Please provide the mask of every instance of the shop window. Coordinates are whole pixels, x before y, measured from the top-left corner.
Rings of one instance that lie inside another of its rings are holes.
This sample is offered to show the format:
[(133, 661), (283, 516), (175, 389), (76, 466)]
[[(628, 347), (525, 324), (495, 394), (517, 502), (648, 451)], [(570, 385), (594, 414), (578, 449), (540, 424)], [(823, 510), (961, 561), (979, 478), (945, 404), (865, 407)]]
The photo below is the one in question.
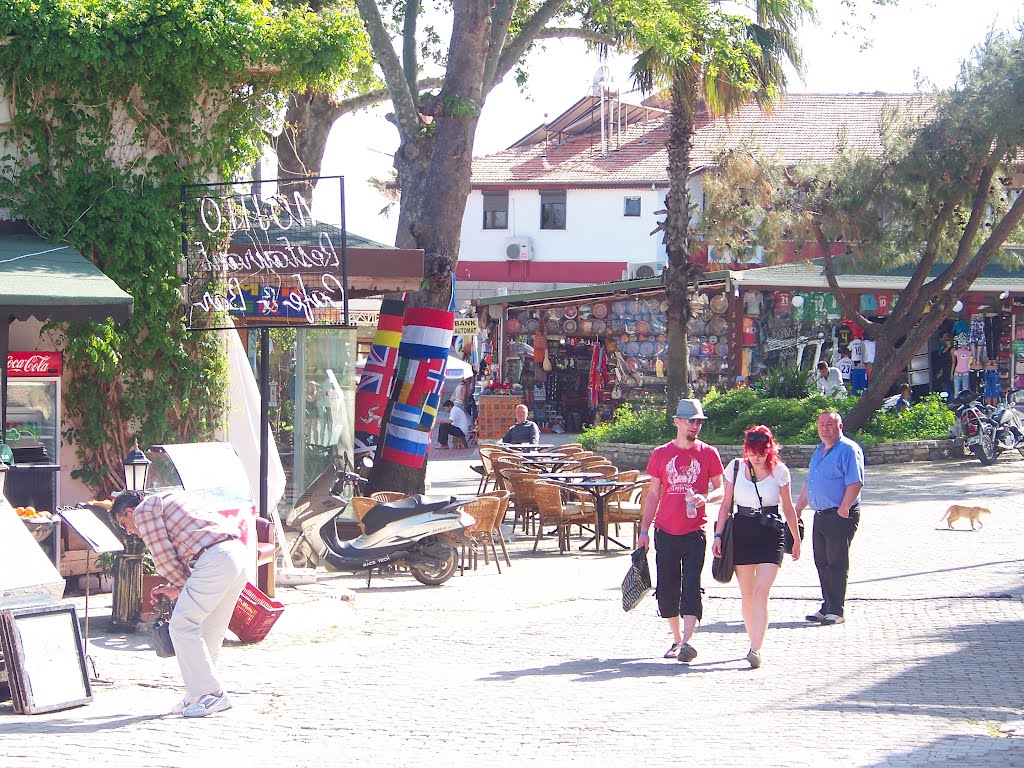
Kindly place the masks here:
[(508, 219), (509, 199), (508, 190), (504, 191), (483, 191), (483, 230), (508, 230)]
[(624, 217), (641, 217), (641, 197), (624, 197)]
[(558, 230), (566, 230), (566, 190), (557, 191), (541, 191), (541, 229)]

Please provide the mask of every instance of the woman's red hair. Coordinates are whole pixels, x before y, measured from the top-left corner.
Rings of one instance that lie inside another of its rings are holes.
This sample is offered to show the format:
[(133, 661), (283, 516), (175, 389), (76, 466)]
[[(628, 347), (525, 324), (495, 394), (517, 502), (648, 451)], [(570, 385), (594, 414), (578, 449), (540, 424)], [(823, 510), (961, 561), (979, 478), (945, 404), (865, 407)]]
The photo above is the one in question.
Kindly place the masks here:
[[(758, 425), (745, 431), (744, 454), (765, 455), (767, 471), (772, 472), (779, 462), (779, 445), (774, 439), (772, 431), (766, 425)], [(757, 435), (762, 437), (750, 441), (751, 435)]]

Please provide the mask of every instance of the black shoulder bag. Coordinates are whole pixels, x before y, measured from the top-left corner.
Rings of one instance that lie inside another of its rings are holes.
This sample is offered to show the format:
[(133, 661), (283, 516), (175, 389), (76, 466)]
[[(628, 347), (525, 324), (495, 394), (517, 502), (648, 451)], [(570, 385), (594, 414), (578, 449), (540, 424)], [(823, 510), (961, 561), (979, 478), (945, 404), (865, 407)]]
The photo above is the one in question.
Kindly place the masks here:
[(737, 458), (733, 479), (733, 490), (728, 515), (722, 532), (721, 543), (721, 556), (713, 557), (712, 566), (712, 576), (716, 582), (726, 584), (731, 581), (734, 571), (734, 558), (732, 533), (733, 517), (733, 507), (735, 503), (735, 488), (740, 462)]

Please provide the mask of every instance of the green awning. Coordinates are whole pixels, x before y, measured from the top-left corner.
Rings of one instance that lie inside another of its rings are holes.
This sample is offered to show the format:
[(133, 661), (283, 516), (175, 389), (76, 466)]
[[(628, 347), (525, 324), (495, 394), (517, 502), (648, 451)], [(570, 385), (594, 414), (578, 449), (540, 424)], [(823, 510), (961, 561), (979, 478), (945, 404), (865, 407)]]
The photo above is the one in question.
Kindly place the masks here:
[(0, 235), (0, 318), (12, 317), (21, 321), (34, 317), (41, 320), (103, 320), (109, 317), (121, 323), (130, 319), (133, 307), (133, 298), (76, 250), (65, 244), (49, 242), (31, 235)]

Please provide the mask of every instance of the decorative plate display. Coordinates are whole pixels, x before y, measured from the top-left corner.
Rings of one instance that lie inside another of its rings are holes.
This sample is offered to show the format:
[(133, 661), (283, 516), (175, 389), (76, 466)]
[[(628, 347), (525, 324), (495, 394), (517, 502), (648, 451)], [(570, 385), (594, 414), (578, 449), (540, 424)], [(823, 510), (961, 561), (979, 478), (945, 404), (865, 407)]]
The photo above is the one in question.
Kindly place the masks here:
[(705, 329), (705, 323), (703, 319), (698, 317), (690, 321), (689, 328), (689, 333), (692, 335), (699, 335), (703, 333)]
[(617, 301), (612, 304), (612, 310), (614, 314), (622, 316), (626, 312), (628, 307), (627, 302), (623, 301)]
[(667, 343), (659, 341), (656, 347), (656, 352), (659, 356), (667, 352)]
[(559, 319), (563, 316), (563, 307), (554, 307), (550, 309), (549, 308), (548, 313), (549, 317)]
[(728, 323), (725, 318), (715, 316), (707, 326), (707, 330), (712, 334), (723, 336), (728, 332)]
[(664, 333), (659, 333), (657, 336), (657, 341), (661, 343), (667, 342), (667, 335)]
[(650, 356), (654, 354), (655, 348), (654, 343), (649, 341), (645, 341), (640, 344), (640, 354), (646, 356)]
[(555, 319), (548, 319), (545, 326), (547, 334), (555, 334), (559, 333), (560, 329), (559, 322)]
[(566, 333), (572, 334), (577, 331), (577, 322), (573, 319), (566, 319), (563, 323), (563, 327)]
[(669, 305), (667, 299), (661, 301), (659, 305), (660, 311), (664, 313), (668, 311)]
[(628, 355), (633, 356), (639, 353), (640, 346), (638, 341), (629, 341), (625, 346), (625, 350)]
[(637, 322), (636, 327), (637, 332), (641, 334), (647, 334), (650, 330), (650, 324), (645, 320), (641, 320)]
[(716, 349), (717, 353), (720, 357), (724, 358), (728, 357), (729, 349), (728, 341), (721, 341), (717, 344)]
[(529, 312), (523, 311), (518, 313), (517, 318), (523, 327), (528, 323), (531, 318)]
[(726, 312), (728, 308), (728, 299), (723, 293), (713, 296), (710, 302), (710, 309), (716, 314), (722, 314)]
[(509, 318), (506, 323), (506, 328), (509, 334), (516, 334), (520, 332), (521, 328), (521, 324), (519, 320), (515, 318)]
[(564, 317), (568, 319), (573, 319), (577, 317), (578, 312), (577, 308), (573, 306), (565, 307), (564, 313)]
[(633, 301), (629, 303), (629, 307), (628, 311), (635, 316), (635, 315), (639, 315), (642, 310), (642, 304), (638, 301)]
[(579, 315), (578, 315), (580, 319), (589, 319), (592, 314), (592, 306), (588, 304), (584, 304), (579, 306)]
[(596, 303), (593, 307), (593, 318), (604, 319), (609, 313), (607, 305), (602, 303)]
[(593, 320), (593, 333), (600, 335), (604, 334), (607, 330), (606, 321), (599, 319)]
[(590, 319), (584, 319), (579, 322), (580, 332), (585, 334), (589, 334), (593, 333), (593, 321)]
[(537, 331), (539, 327), (539, 322), (536, 318), (532, 318), (527, 321), (525, 328), (528, 332), (532, 333)]
[(711, 335), (709, 338), (710, 343), (715, 344), (717, 344), (719, 340), (717, 335)]
[(620, 319), (613, 319), (610, 324), (610, 328), (612, 332), (617, 333), (623, 333), (625, 330), (625, 322)]

